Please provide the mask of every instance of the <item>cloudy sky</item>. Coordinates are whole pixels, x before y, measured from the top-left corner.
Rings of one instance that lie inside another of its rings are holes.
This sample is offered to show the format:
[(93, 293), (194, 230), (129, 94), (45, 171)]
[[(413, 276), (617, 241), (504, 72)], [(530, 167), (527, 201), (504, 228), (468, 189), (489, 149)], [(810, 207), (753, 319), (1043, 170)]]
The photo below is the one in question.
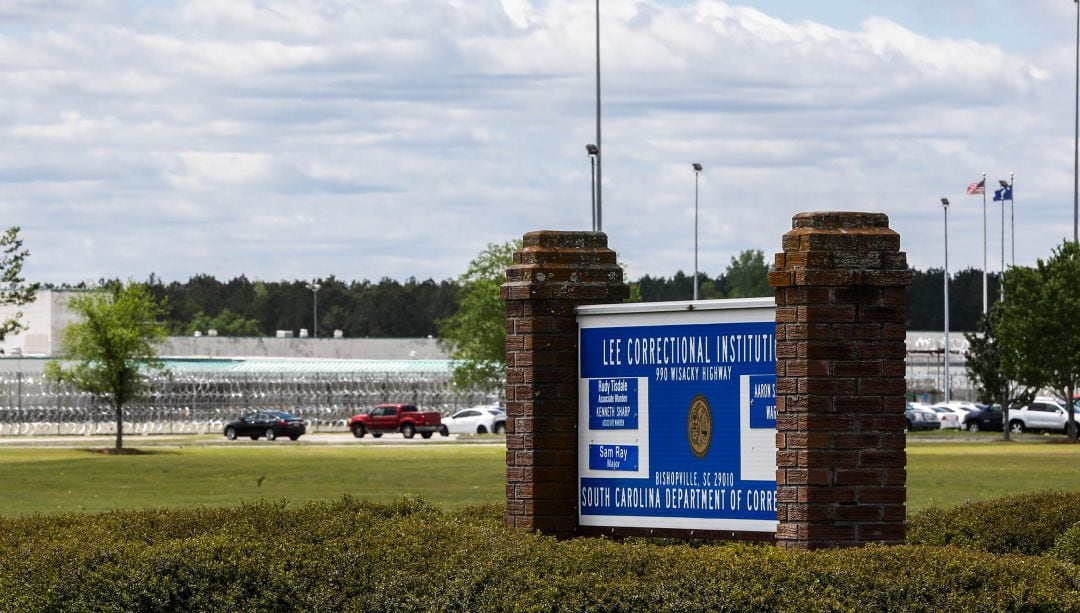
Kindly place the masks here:
[[(584, 144), (595, 142), (594, 3), (590, 0), (0, 0), (0, 220), (20, 227), (32, 254), (25, 271), (32, 280), (74, 283), (103, 277), (185, 279), (195, 274), (274, 280), (335, 276), (344, 279), (454, 278), (487, 243), (508, 241), (534, 229), (590, 229), (590, 172)], [(982, 200), (963, 191), (985, 171), (991, 184), (1016, 172), (1016, 263), (1031, 264), (1072, 232), (1076, 4), (1063, 0), (752, 0), (601, 0), (603, 82), (603, 228), (632, 278), (693, 270), (693, 162), (700, 162), (700, 270), (716, 275), (744, 248), (775, 253), (794, 213), (812, 210), (885, 211), (916, 268), (940, 267), (944, 261), (941, 196), (950, 197), (950, 269), (982, 265)], [(1000, 268), (1000, 207), (989, 201), (990, 270)]]

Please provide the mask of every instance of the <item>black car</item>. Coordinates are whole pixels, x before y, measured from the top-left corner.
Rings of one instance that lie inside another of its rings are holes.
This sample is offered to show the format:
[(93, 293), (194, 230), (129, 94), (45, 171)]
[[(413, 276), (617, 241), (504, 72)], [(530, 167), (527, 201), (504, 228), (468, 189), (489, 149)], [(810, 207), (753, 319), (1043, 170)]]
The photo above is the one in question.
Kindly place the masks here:
[(981, 405), (975, 410), (969, 412), (965, 415), (962, 426), (964, 428), (970, 432), (987, 431), (1002, 431), (1002, 412), (1001, 405), (997, 404), (989, 406)]
[(233, 440), (240, 436), (249, 436), (253, 441), (265, 436), (267, 440), (274, 440), (280, 436), (287, 436), (292, 440), (296, 440), (307, 431), (303, 420), (285, 412), (279, 411), (258, 411), (246, 414), (238, 420), (228, 423), (224, 429), (224, 434), (229, 440)]

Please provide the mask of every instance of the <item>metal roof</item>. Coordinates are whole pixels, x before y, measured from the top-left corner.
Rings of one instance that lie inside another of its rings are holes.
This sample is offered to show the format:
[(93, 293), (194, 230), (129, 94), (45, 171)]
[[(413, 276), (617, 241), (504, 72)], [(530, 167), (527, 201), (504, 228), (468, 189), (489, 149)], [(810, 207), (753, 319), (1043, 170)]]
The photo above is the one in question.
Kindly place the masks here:
[(325, 373), (400, 374), (421, 373), (449, 375), (453, 371), (454, 361), (450, 360), (365, 360), (343, 359), (287, 359), (258, 358), (254, 359), (167, 359), (163, 361), (170, 370), (185, 372), (279, 373)]

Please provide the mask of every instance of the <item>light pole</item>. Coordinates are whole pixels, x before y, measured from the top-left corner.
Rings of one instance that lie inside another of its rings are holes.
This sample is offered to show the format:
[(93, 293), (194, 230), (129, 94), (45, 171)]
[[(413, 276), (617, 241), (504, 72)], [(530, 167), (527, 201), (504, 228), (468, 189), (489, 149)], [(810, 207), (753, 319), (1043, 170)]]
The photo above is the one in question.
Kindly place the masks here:
[(592, 229), (594, 232), (598, 231), (597, 204), (597, 192), (596, 175), (597, 158), (599, 151), (598, 147), (594, 144), (587, 144), (586, 149), (591, 161), (591, 184), (590, 182), (592, 201)]
[(950, 374), (949, 369), (950, 365), (949, 320), (949, 284), (948, 261), (948, 214), (949, 200), (946, 198), (941, 198), (944, 212), (944, 233), (945, 237), (944, 244), (945, 248), (944, 267), (944, 338), (945, 342), (944, 353), (944, 394), (945, 402), (950, 402)]
[(600, 50), (600, 0), (596, 0), (596, 92), (596, 152), (595, 156), (596, 170), (595, 190), (596, 194), (595, 218), (595, 231), (602, 231), (602, 217), (601, 213), (602, 207), (602, 169), (600, 147), (601, 149), (601, 93)]
[(1004, 216), (1004, 210), (1005, 196), (1007, 192), (1008, 183), (1003, 180), (998, 180), (1002, 190), (1001, 206), (1001, 275), (999, 278), (999, 300), (1004, 302), (1004, 287), (1003, 280), (1005, 269)]
[(317, 324), (318, 320), (317, 313), (317, 292), (321, 289), (321, 285), (315, 279), (312, 282), (307, 284), (306, 287), (313, 292), (313, 337), (317, 339), (318, 337)]
[(699, 296), (698, 289), (698, 193), (698, 179), (703, 166), (699, 163), (692, 163), (695, 174), (695, 196), (694, 219), (694, 267), (693, 290), (693, 300), (697, 301)]
[(1080, 242), (1080, 235), (1078, 235), (1078, 221), (1080, 221), (1080, 176), (1077, 175), (1080, 171), (1080, 0), (1073, 0), (1077, 5), (1076, 50), (1075, 110), (1074, 123), (1074, 242)]
[[(23, 355), (23, 351), (21, 347), (16, 347), (11, 350), (11, 353), (16, 357), (17, 371), (17, 382), (18, 386), (17, 393), (18, 401), (17, 408), (21, 411), (22, 389), (22, 384), (23, 374), (21, 368), (21, 359)], [(59, 425), (59, 417), (57, 420)]]

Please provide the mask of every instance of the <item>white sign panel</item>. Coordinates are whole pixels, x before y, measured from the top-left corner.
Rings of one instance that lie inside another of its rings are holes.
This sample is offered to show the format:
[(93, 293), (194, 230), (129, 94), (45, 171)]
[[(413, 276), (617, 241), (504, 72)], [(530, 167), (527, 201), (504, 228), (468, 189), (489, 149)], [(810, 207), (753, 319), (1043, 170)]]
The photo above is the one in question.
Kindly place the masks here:
[(776, 532), (775, 363), (775, 308), (771, 298), (693, 302), (614, 305), (579, 308), (579, 524), (587, 526)]

